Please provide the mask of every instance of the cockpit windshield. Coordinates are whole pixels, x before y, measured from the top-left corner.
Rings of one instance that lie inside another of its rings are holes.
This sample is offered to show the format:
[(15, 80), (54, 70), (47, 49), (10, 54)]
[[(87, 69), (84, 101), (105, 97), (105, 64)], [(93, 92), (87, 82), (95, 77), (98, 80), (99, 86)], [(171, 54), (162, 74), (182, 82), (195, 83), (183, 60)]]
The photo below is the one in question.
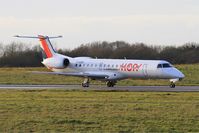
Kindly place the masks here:
[(168, 63), (164, 63), (162, 64), (158, 64), (157, 68), (168, 68), (172, 67), (172, 65)]

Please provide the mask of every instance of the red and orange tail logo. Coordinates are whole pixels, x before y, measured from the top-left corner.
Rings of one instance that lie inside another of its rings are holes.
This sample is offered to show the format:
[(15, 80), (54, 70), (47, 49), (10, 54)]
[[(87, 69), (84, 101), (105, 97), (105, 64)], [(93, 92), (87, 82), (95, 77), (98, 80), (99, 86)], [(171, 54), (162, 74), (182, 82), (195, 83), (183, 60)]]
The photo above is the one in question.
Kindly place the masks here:
[(47, 58), (51, 58), (53, 56), (53, 52), (54, 52), (50, 43), (49, 39), (43, 36), (40, 35), (38, 36), (41, 43), (41, 46), (47, 57)]

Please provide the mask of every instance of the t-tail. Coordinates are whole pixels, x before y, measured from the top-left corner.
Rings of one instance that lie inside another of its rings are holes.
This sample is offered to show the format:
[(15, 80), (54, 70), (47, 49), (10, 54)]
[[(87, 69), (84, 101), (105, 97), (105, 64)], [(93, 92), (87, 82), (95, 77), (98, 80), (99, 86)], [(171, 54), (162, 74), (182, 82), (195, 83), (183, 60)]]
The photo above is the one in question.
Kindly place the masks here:
[(71, 57), (66, 56), (58, 54), (54, 49), (50, 41), (50, 39), (59, 38), (63, 37), (61, 36), (51, 37), (40, 35), (36, 36), (38, 37), (26, 36), (21, 36), (17, 35), (13, 37), (24, 38), (32, 38), (39, 39), (40, 41), (40, 46), (42, 50), (42, 54), (43, 58), (42, 64), (44, 64), (47, 68), (52, 69), (63, 69), (67, 67), (69, 67), (70, 63)]
[(39, 37), (25, 36), (21, 36), (17, 35), (13, 37), (24, 38), (35, 38), (40, 40), (40, 46), (42, 50), (42, 53), (43, 59), (51, 58), (51, 57), (55, 56), (56, 52), (53, 47), (50, 41), (50, 39), (59, 38), (63, 37), (61, 36), (51, 37), (40, 35), (37, 36)]

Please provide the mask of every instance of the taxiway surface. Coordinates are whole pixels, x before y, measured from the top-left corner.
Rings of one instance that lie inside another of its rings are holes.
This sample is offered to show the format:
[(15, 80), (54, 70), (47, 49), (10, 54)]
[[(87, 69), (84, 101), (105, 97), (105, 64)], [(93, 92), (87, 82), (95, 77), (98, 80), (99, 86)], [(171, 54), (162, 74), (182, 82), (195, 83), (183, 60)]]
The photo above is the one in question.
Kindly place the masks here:
[(171, 88), (168, 86), (118, 86), (112, 87), (110, 88), (105, 86), (99, 85), (92, 85), (88, 88), (84, 88), (79, 85), (0, 85), (0, 89), (15, 89), (20, 90), (37, 89), (55, 89), (72, 90), (98, 90), (119, 91), (124, 91), (141, 92), (199, 92), (199, 86), (176, 86), (176, 88)]

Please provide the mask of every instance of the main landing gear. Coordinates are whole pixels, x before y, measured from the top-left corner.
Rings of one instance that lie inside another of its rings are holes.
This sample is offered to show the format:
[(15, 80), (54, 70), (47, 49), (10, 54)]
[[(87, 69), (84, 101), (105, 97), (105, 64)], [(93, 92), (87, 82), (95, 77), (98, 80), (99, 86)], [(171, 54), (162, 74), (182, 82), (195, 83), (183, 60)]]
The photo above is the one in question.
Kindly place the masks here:
[(107, 83), (107, 87), (114, 87), (114, 84), (115, 86), (117, 81), (107, 81), (106, 85)]
[(89, 78), (85, 78), (82, 84), (82, 87), (89, 87), (90, 83)]
[[(90, 83), (90, 79), (89, 78), (85, 78), (82, 84), (82, 87), (89, 87)], [(108, 81), (106, 82), (107, 86), (108, 87), (114, 87), (116, 85), (117, 81)]]

